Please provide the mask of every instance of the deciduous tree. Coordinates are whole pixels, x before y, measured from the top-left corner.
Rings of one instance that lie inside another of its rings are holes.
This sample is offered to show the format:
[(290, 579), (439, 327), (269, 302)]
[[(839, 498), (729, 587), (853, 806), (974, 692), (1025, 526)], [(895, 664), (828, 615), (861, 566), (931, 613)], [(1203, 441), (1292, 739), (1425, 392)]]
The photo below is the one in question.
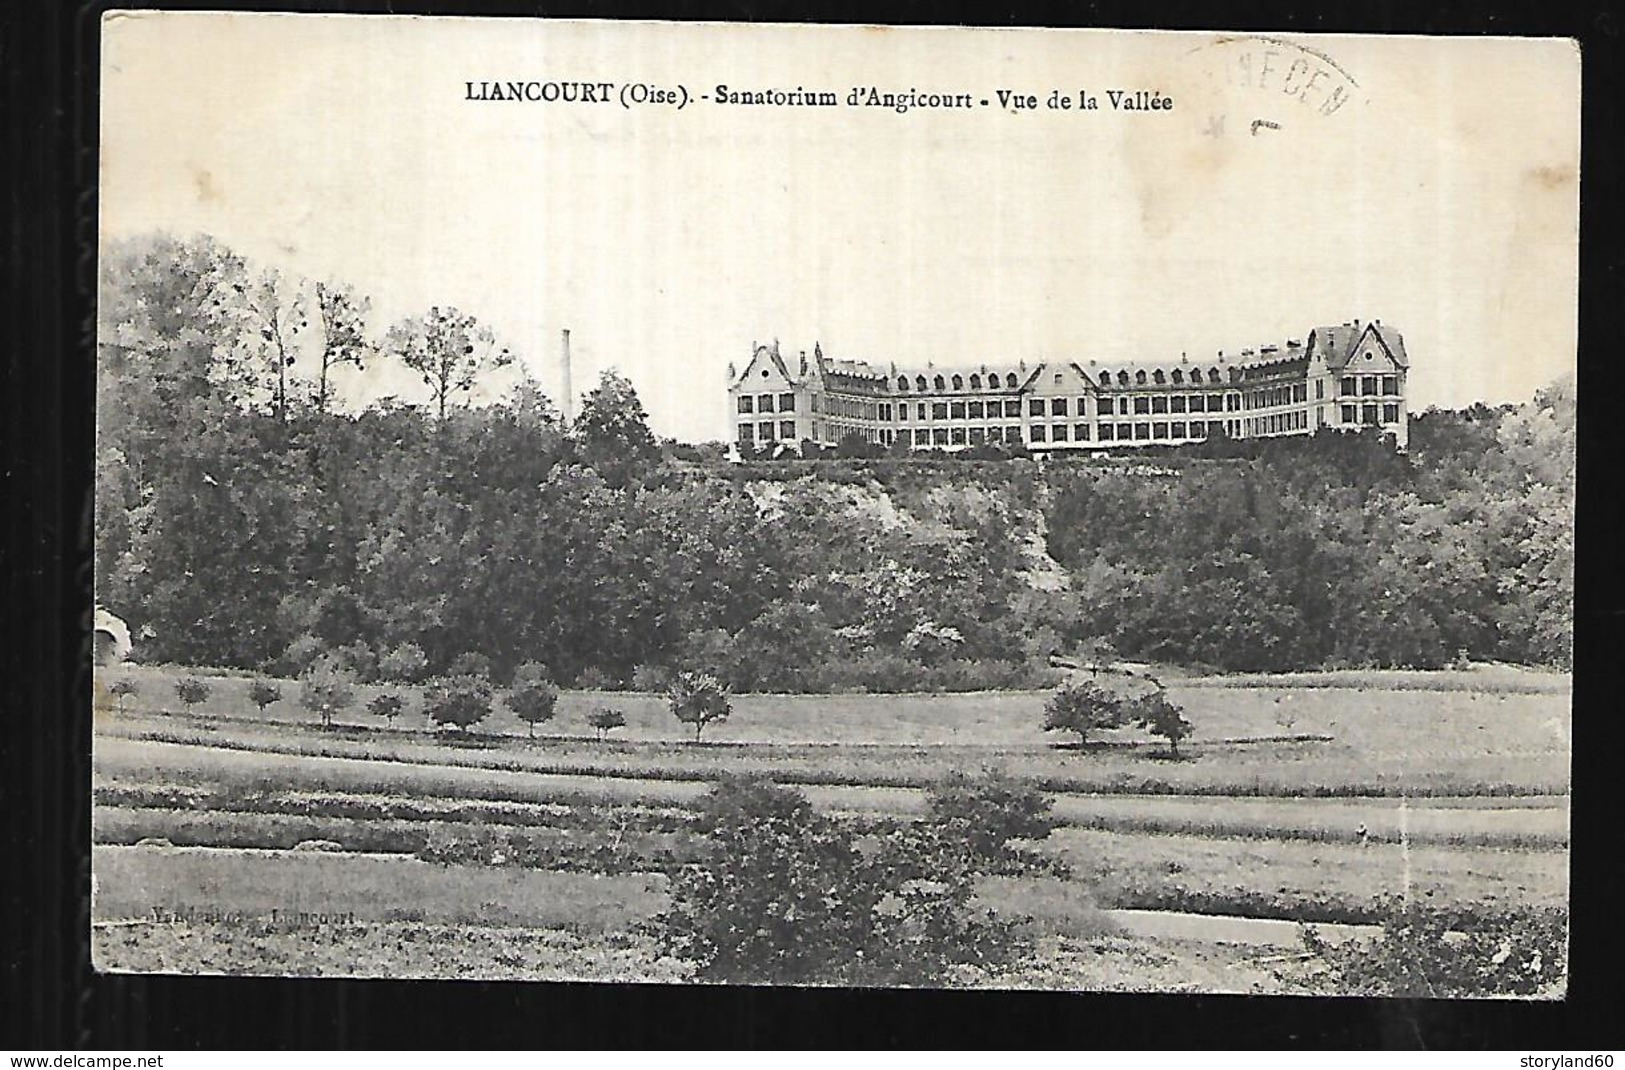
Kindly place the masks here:
[(249, 687), (248, 696), (262, 715), (267, 706), (278, 701), (283, 697), (279, 686), (267, 680), (255, 680)]
[(457, 393), (470, 393), (488, 371), (510, 365), (514, 359), (508, 349), (498, 347), (493, 332), (474, 317), (453, 307), (433, 306), (425, 316), (407, 318), (390, 330), (384, 346), (420, 377), (430, 391), (438, 422), (444, 423), (449, 401)]
[(355, 698), (355, 683), (353, 674), (334, 656), (327, 656), (317, 659), (303, 675), (300, 693), (300, 703), (306, 709), (319, 715), (324, 728), (331, 728), (333, 716), (349, 707)]
[(318, 414), (326, 413), (329, 404), (331, 387), (330, 376), (334, 369), (347, 365), (357, 370), (363, 369), (370, 347), (366, 337), (366, 316), (370, 307), (370, 299), (360, 295), (347, 283), (326, 281), (316, 283), (314, 291), (322, 334), (315, 403)]
[(607, 707), (597, 707), (588, 715), (587, 722), (594, 730), (597, 738), (600, 742), (605, 739), (608, 732), (616, 728), (625, 726), (626, 722), (625, 716), (618, 710)]
[(211, 692), (211, 685), (205, 680), (194, 677), (183, 677), (175, 682), (174, 686), (177, 697), (188, 709), (205, 701)]
[(392, 727), (394, 717), (400, 714), (404, 706), (404, 701), (399, 694), (390, 691), (386, 691), (378, 694), (369, 702), (367, 708), (370, 713), (385, 718), (387, 723)]
[(731, 704), (727, 687), (716, 677), (707, 673), (685, 671), (679, 673), (668, 692), (669, 705), (673, 714), (680, 722), (693, 726), (697, 743), (705, 726), (726, 720), (731, 712)]
[(546, 722), (554, 717), (560, 690), (551, 680), (546, 666), (536, 662), (527, 662), (518, 667), (505, 701), (518, 718), (527, 724), (530, 737), (534, 738), (535, 724)]
[(1073, 679), (1062, 684), (1045, 703), (1044, 731), (1065, 731), (1074, 733), (1080, 742), (1087, 742), (1092, 731), (1121, 728), (1125, 722), (1124, 701), (1119, 695), (1089, 680)]
[(450, 725), (464, 732), (470, 727), (485, 719), (491, 713), (492, 689), (488, 680), (476, 676), (464, 675), (437, 679), (429, 685), (425, 698), (425, 711), (432, 723), (443, 725)]

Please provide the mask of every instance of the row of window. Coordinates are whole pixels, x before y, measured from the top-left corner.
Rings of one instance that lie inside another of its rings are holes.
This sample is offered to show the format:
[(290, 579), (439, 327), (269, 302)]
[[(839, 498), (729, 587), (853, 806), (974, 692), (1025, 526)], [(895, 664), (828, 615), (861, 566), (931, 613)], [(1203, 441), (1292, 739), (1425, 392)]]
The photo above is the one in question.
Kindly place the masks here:
[(773, 421), (765, 421), (757, 424), (743, 423), (738, 424), (738, 437), (740, 441), (761, 441), (766, 442), (778, 440), (793, 442), (797, 440), (797, 426), (795, 421), (781, 421), (776, 427)]
[[(758, 395), (739, 395), (737, 403), (737, 411), (741, 414), (751, 414), (755, 412), (769, 414), (775, 412), (775, 395), (770, 393)], [(796, 399), (794, 393), (777, 394), (777, 412), (796, 412)]]
[(1258, 409), (1303, 402), (1307, 400), (1307, 383), (1302, 383), (1286, 384), (1250, 391), (1245, 394), (1245, 408), (1250, 409)]
[(1339, 393), (1341, 397), (1362, 396), (1399, 396), (1398, 376), (1393, 375), (1341, 376)]
[[(1099, 415), (1139, 415), (1236, 411), (1305, 402), (1307, 398), (1307, 384), (1297, 383), (1250, 391), (1243, 395), (1161, 395), (1097, 399)], [(913, 409), (916, 420), (1007, 418), (1021, 415), (1020, 399), (918, 403)], [(822, 405), (816, 395), (812, 398), (812, 411), (851, 418), (878, 419), (884, 423), (909, 421), (909, 404), (872, 403), (843, 397), (827, 397)], [(1393, 375), (1345, 376), (1340, 381), (1340, 396), (1399, 396), (1398, 377)], [(796, 412), (795, 393), (739, 395), (736, 408), (740, 414)], [(1087, 397), (1028, 398), (1027, 409), (1030, 416), (1087, 416)], [(1316, 400), (1324, 398), (1324, 382), (1316, 381)]]
[[(1032, 425), (1027, 433), (1032, 444), (1090, 442), (1095, 434), (1100, 442), (1202, 439), (1222, 432), (1235, 437), (1244, 431), (1251, 436), (1308, 431), (1308, 412), (1303, 410), (1244, 420), (1151, 421), (1070, 425), (1062, 423)], [(1023, 443), (1024, 430), (1020, 425), (996, 426), (920, 428), (911, 433), (915, 447), (979, 445), (985, 443)], [(1398, 424), (1399, 404), (1379, 404), (1342, 404), (1340, 413), (1343, 424)], [(795, 421), (739, 423), (738, 436), (741, 441), (794, 442), (799, 438)], [(836, 440), (853, 431), (873, 442), (892, 443), (897, 432), (814, 421), (814, 438)], [(909, 431), (900, 432), (908, 441)]]
[(1248, 433), (1252, 435), (1263, 435), (1283, 433), (1308, 429), (1308, 410), (1299, 410), (1269, 416), (1250, 418), (1247, 422)]
[(1358, 405), (1345, 403), (1340, 406), (1341, 422), (1345, 424), (1362, 424), (1369, 425), (1386, 424), (1398, 424), (1400, 417), (1400, 406), (1396, 403), (1369, 403)]
[[(1204, 411), (1203, 395), (1190, 396), (1178, 395), (1116, 399), (1100, 398), (1099, 415), (1150, 415), (1196, 413)], [(1001, 402), (942, 402), (917, 404), (917, 421), (1014, 418), (1022, 416), (1019, 400)], [(1399, 422), (1399, 403), (1341, 404), (1341, 421), (1345, 424), (1395, 424)], [(1299, 411), (1249, 419), (1247, 427), (1249, 434), (1266, 434), (1308, 429), (1307, 412)], [(741, 440), (795, 440), (795, 421), (766, 422), (739, 424)], [(1028, 414), (1036, 417), (1069, 415), (1069, 398), (1029, 399)], [(753, 407), (764, 413), (772, 411), (774, 395), (740, 396), (740, 413), (750, 413)], [(908, 405), (879, 405), (877, 414), (881, 421), (908, 421)], [(838, 406), (829, 406), (832, 415), (871, 419), (875, 416), (858, 408), (848, 413)], [(1068, 441), (1066, 425), (1056, 424), (1048, 433), (1050, 441)], [(795, 412), (793, 394), (778, 395), (780, 412)], [(1218, 413), (1221, 395), (1206, 395), (1205, 411)], [(1088, 440), (1088, 425), (1079, 424), (1074, 434), (1079, 441)], [(1087, 416), (1084, 397), (1076, 399), (1075, 416)], [(1239, 395), (1224, 397), (1228, 411), (1235, 411)], [(1034, 426), (1034, 441), (1045, 441), (1045, 428)], [(1191, 428), (1202, 426), (1202, 420), (1190, 424)], [(1203, 437), (1194, 431), (1189, 437)]]
[[(1230, 411), (1238, 411), (1242, 405), (1240, 395), (1163, 395), (1097, 399), (1098, 414), (1103, 416), (1122, 415), (1175, 414)], [(898, 405), (895, 412), (897, 422), (927, 422), (944, 420), (1018, 418), (1022, 415), (1022, 402), (1016, 398), (1000, 401), (949, 401)], [(1031, 417), (1089, 416), (1086, 397), (1027, 398), (1026, 412)], [(880, 405), (880, 420), (889, 421), (891, 414), (891, 406)]]

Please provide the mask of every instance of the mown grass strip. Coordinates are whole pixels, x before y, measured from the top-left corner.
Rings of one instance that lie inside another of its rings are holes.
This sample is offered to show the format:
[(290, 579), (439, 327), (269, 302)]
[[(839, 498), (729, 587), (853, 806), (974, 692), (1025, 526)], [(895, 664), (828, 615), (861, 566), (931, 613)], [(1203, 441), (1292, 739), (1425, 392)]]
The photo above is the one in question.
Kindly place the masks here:
[[(931, 763), (919, 770), (897, 770), (846, 755), (840, 769), (785, 761), (753, 762), (721, 749), (693, 757), (661, 756), (661, 765), (634, 756), (631, 761), (559, 759), (532, 754), (518, 756), (424, 744), (381, 746), (340, 740), (311, 740), (152, 730), (107, 737), (231, 750), (325, 758), (340, 758), (551, 775), (672, 782), (709, 782), (725, 772), (757, 769), (782, 784), (924, 788), (965, 763)], [(1046, 792), (1076, 793), (1349, 798), (1365, 797), (1508, 796), (1562, 795), (1568, 792), (1567, 763), (1558, 755), (1533, 757), (1519, 764), (1520, 778), (1484, 776), (1479, 767), (1509, 763), (1463, 762), (1459, 770), (1417, 769), (1408, 765), (1392, 771), (1335, 781), (1336, 763), (1304, 763), (1276, 768), (1217, 768), (1199, 763), (1158, 762), (1157, 772), (1118, 768), (1060, 774), (1035, 771), (1026, 774)]]

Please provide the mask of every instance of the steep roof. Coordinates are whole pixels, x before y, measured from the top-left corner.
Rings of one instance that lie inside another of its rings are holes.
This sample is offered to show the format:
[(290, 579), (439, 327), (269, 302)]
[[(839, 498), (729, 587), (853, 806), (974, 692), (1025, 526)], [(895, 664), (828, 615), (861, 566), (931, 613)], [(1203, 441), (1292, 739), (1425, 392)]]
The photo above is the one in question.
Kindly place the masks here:
[(1368, 323), (1355, 322), (1318, 327), (1310, 335), (1311, 353), (1322, 357), (1333, 371), (1341, 370), (1368, 335), (1374, 336), (1393, 358), (1397, 366), (1408, 369), (1408, 358), (1401, 335), (1394, 327), (1375, 321)]

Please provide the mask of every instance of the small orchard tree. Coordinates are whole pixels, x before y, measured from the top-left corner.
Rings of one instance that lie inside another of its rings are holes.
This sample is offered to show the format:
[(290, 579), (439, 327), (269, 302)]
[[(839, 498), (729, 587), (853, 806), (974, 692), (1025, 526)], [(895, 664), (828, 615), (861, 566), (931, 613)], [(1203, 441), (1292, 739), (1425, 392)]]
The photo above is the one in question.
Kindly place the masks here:
[(426, 696), (425, 709), (430, 721), (438, 725), (451, 725), (464, 732), (471, 726), (485, 719), (491, 711), (492, 687), (486, 678), (470, 675), (460, 675), (437, 680), (431, 683)]
[(211, 692), (211, 687), (209, 683), (201, 679), (193, 677), (188, 677), (177, 680), (174, 686), (177, 696), (188, 709), (205, 701)]
[(626, 718), (620, 711), (607, 707), (596, 707), (588, 714), (587, 723), (594, 729), (598, 740), (603, 741), (606, 737), (607, 732), (626, 725)]
[(115, 698), (117, 711), (122, 714), (124, 710), (124, 705), (127, 698), (139, 692), (139, 686), (132, 680), (128, 678), (121, 678), (112, 682), (108, 688), (108, 692)]
[(699, 741), (704, 728), (711, 723), (725, 721), (731, 712), (731, 703), (727, 687), (715, 676), (708, 673), (680, 672), (667, 693), (671, 711), (680, 722), (694, 726), (695, 742)]
[(400, 695), (393, 692), (386, 691), (378, 694), (368, 703), (367, 708), (368, 712), (384, 718), (392, 728), (394, 717), (400, 714), (404, 707), (404, 701)]
[(1178, 744), (1192, 733), (1193, 726), (1183, 715), (1183, 709), (1169, 698), (1164, 690), (1159, 689), (1133, 702), (1134, 721), (1154, 735), (1162, 737), (1168, 742), (1170, 755), (1178, 758)]
[(249, 687), (248, 696), (262, 715), (267, 706), (278, 701), (283, 697), (279, 686), (269, 681), (263, 680), (255, 680)]
[(1124, 701), (1120, 696), (1090, 680), (1073, 679), (1062, 684), (1045, 704), (1044, 731), (1066, 731), (1076, 734), (1080, 742), (1087, 742), (1090, 733), (1099, 730), (1120, 728), (1125, 722)]
[(535, 725), (553, 719), (560, 691), (550, 678), (546, 666), (535, 662), (525, 662), (515, 672), (514, 679), (505, 701), (519, 719), (527, 724), (530, 737), (534, 738)]
[(299, 701), (304, 708), (319, 715), (324, 728), (330, 728), (334, 714), (348, 708), (355, 699), (354, 676), (336, 657), (319, 658), (303, 675)]

